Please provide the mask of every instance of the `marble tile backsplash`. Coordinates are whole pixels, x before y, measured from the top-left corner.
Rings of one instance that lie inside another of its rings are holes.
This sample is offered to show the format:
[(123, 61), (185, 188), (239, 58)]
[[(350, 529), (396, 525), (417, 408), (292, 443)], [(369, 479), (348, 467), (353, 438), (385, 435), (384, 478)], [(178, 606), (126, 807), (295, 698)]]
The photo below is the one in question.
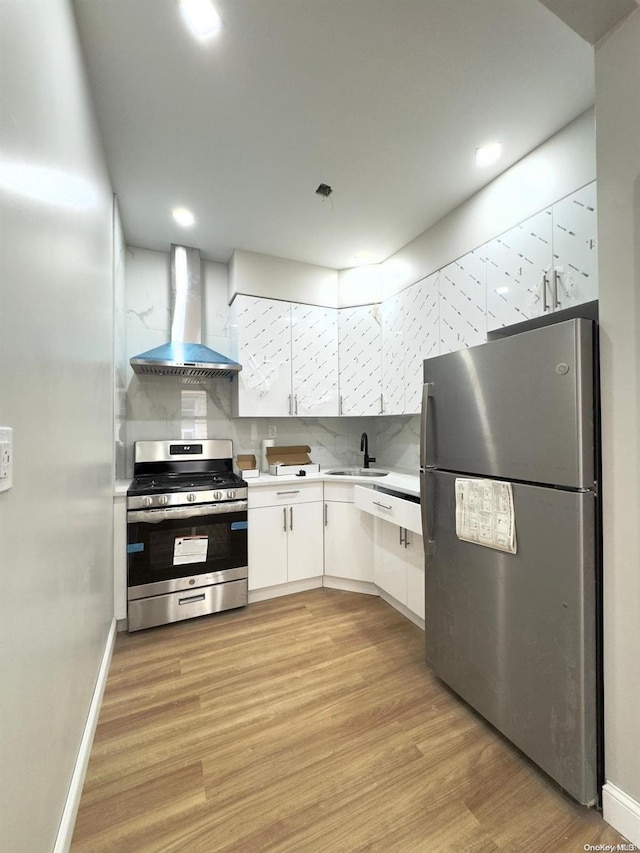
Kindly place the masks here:
[(231, 383), (224, 378), (199, 385), (186, 385), (170, 377), (141, 377), (131, 374), (128, 390), (128, 419), (127, 423), (128, 461), (127, 469), (131, 476), (133, 468), (133, 442), (140, 440), (190, 438), (228, 438), (233, 441), (234, 453), (254, 453), (259, 462), (262, 449), (262, 440), (269, 438), (269, 427), (275, 427), (277, 445), (304, 444), (310, 446), (312, 459), (323, 467), (341, 465), (360, 465), (363, 457), (360, 448), (361, 432), (368, 431), (371, 448), (375, 444), (373, 420), (364, 418), (337, 418), (315, 419), (291, 418), (231, 418)]
[(419, 457), (420, 415), (397, 415), (387, 417), (383, 416), (375, 418), (375, 431), (371, 431), (375, 440), (373, 448), (377, 452), (372, 454), (376, 456), (376, 466), (398, 469), (404, 472), (418, 475), (419, 471)]

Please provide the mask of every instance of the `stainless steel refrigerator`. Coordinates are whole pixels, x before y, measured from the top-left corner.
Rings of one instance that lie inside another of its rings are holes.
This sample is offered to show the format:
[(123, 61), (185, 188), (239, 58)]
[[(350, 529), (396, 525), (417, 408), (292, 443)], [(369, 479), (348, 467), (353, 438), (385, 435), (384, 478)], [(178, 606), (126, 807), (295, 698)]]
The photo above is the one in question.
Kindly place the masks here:
[[(439, 677), (581, 803), (592, 805), (598, 802), (601, 758), (600, 725), (599, 578), (600, 554), (597, 479), (599, 469), (595, 325), (583, 319), (558, 323), (425, 361), (421, 433), (421, 500), (425, 549), (426, 661)], [(514, 541), (505, 547), (497, 529), (502, 523), (514, 525)], [(510, 495), (511, 506), (495, 504), (495, 496)], [(467, 538), (482, 530), (482, 544)]]

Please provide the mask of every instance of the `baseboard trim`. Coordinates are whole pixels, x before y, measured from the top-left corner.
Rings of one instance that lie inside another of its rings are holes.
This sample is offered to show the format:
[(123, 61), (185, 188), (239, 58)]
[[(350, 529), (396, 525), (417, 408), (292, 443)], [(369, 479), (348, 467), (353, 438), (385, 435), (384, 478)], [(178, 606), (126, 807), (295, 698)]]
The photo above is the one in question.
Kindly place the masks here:
[(378, 589), (373, 583), (364, 581), (344, 578), (335, 576), (325, 575), (323, 578), (323, 587), (335, 589), (344, 591), (355, 592), (369, 595), (378, 596)]
[(603, 810), (603, 819), (612, 826), (635, 846), (640, 849), (640, 803), (635, 800), (612, 783), (608, 782), (603, 786), (602, 794)]
[(248, 593), (248, 602), (249, 604), (308, 590), (322, 587), (322, 576), (317, 577), (289, 582), (274, 586), (250, 590)]
[(425, 620), (412, 611), (385, 591), (379, 588), (379, 595), (384, 601), (397, 610), (404, 616), (412, 622), (423, 631), (425, 630)]
[(116, 621), (115, 616), (112, 620), (85, 725), (82, 738), (55, 843), (52, 853), (68, 853), (70, 847), (81, 795), (94, 737), (116, 637)]

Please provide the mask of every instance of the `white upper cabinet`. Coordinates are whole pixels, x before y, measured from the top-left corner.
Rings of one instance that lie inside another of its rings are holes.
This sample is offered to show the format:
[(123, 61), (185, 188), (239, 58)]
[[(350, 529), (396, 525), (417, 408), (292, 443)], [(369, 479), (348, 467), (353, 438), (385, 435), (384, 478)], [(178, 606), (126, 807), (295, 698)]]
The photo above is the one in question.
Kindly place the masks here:
[(477, 345), (486, 341), (486, 263), (485, 246), (482, 246), (443, 268), (439, 273), (440, 353), (446, 353)]
[(409, 414), (420, 413), (423, 379), (423, 360), (440, 353), (438, 272), (434, 273), (404, 291), (404, 338), (405, 412)]
[(290, 414), (292, 406), (291, 371), (291, 311), (290, 302), (238, 295), (231, 306), (231, 329), (234, 357), (242, 364), (234, 394), (234, 416), (282, 417)]
[(544, 313), (544, 277), (548, 275), (552, 252), (552, 217), (550, 208), (534, 216), (487, 244), (487, 324), (489, 330), (521, 322)]
[(387, 299), (382, 303), (380, 312), (382, 327), (382, 402), (381, 410), (383, 414), (403, 414), (405, 410), (405, 373), (404, 294), (400, 293)]
[(259, 417), (314, 416), (334, 416), (338, 414), (338, 365), (337, 310), (263, 298), (237, 295), (232, 305), (232, 337), (235, 343), (234, 355), (242, 365), (234, 395), (234, 415)]
[(382, 370), (381, 347), (382, 341), (379, 305), (367, 305), (353, 308), (344, 308), (339, 310), (338, 328), (339, 332), (339, 348), (340, 414), (354, 416), (378, 415), (382, 413)]
[(383, 302), (381, 307), (382, 341), (383, 414), (413, 414), (420, 412), (422, 387), (422, 370), (423, 360), (439, 353), (439, 306), (438, 273), (435, 273)]
[(598, 295), (597, 262), (596, 182), (593, 182), (519, 225), (487, 244), (487, 323), (489, 331), (495, 329), (595, 299)]
[[(426, 358), (480, 344), (487, 340), (487, 332), (598, 298), (596, 186), (593, 182), (394, 296), (379, 304), (339, 309), (237, 294), (231, 307), (233, 354), (243, 366), (235, 384), (233, 416), (274, 417), (318, 417), (411, 414), (420, 412), (422, 385), (422, 364)], [(248, 261), (242, 253), (236, 265)]]
[(594, 182), (553, 205), (553, 263), (557, 276), (556, 286), (557, 292), (555, 308), (559, 309), (597, 299), (598, 297), (596, 183)]
[(338, 309), (291, 303), (291, 331), (293, 416), (338, 416)]

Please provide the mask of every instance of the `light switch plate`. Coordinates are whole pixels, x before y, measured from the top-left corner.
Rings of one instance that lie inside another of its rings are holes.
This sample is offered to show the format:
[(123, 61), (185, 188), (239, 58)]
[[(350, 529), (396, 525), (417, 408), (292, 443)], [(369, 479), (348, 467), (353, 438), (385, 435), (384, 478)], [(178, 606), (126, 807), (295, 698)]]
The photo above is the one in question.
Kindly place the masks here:
[(6, 427), (0, 427), (0, 492), (6, 491), (12, 487), (13, 449), (13, 432), (12, 428)]

